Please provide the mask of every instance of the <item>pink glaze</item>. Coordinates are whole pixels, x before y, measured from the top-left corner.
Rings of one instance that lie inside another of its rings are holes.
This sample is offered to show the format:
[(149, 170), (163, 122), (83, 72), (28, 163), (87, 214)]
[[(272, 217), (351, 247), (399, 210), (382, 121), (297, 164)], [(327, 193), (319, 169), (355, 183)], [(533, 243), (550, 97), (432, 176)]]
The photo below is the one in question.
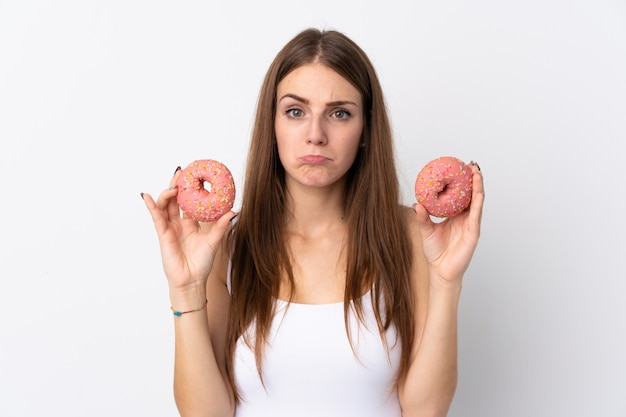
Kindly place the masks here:
[[(189, 217), (202, 222), (214, 222), (227, 212), (232, 209), (235, 198), (235, 186), (233, 178), (227, 167), (218, 161), (208, 159), (206, 160), (197, 160), (188, 165), (181, 173), (177, 182), (178, 191), (177, 196), (177, 201), (182, 211)], [(203, 186), (205, 182), (210, 183), (210, 191)]]
[(446, 156), (430, 161), (418, 174), (415, 185), (415, 193), (417, 201), (424, 206), (428, 213), (436, 217), (451, 217), (459, 214), (469, 206), (472, 196), (472, 169), (462, 161), (454, 157)]

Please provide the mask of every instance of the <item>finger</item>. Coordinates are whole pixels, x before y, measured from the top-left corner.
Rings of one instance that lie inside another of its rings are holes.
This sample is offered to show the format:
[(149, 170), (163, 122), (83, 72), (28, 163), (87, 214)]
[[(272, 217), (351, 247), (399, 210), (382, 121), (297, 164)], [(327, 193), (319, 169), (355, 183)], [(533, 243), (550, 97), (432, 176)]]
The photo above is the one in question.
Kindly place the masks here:
[(177, 167), (175, 170), (169, 185), (170, 185), (170, 187), (174, 186), (177, 184), (178, 178), (180, 175), (181, 168), (182, 167), (178, 166)]
[(413, 204), (413, 208), (416, 214), (416, 218), (423, 238), (425, 238), (431, 234), (434, 230), (434, 223), (430, 217), (429, 213), (427, 211), (424, 206), (419, 203)]
[(173, 200), (175, 203), (175, 198), (177, 194), (177, 190), (176, 186), (171, 186), (160, 193), (158, 198), (156, 204), (161, 210), (168, 211), (169, 215), (169, 207)]
[(224, 213), (216, 222), (215, 228), (216, 227), (220, 230), (224, 229), (225, 230), (229, 228), (231, 223), (231, 221), (234, 217), (238, 215), (238, 214), (232, 211), (227, 211), (229, 212)]
[[(472, 171), (473, 177), (473, 191), (482, 192), (484, 192), (483, 176), (482, 172), (480, 168), (476, 162), (471, 162), (470, 167)], [(474, 181), (478, 178), (478, 181)]]
[(213, 250), (217, 249), (217, 245), (222, 239), (224, 235), (231, 225), (231, 221), (237, 214), (232, 211), (230, 211), (221, 216), (214, 224), (209, 235), (209, 245)]
[(140, 194), (145, 204), (149, 211), (151, 211), (153, 207), (157, 206), (156, 205), (153, 198), (152, 198), (150, 194), (141, 192)]
[(472, 166), (473, 178), (472, 198), (469, 209), (469, 216), (470, 224), (479, 227), (482, 220), (483, 205), (485, 196), (483, 176), (478, 165), (474, 163)]
[(167, 228), (167, 220), (164, 215), (162, 210), (158, 206), (150, 194), (142, 193), (141, 195), (143, 200), (145, 204), (148, 209), (157, 232), (157, 235), (161, 236), (165, 232)]
[(180, 211), (177, 200), (172, 197), (177, 196), (177, 184), (179, 176), (180, 176), (181, 168), (180, 166), (177, 166), (172, 177), (168, 189), (165, 191), (172, 191), (169, 195), (170, 200), (168, 200), (167, 204), (167, 208), (168, 214), (171, 219), (180, 217)]
[(172, 219), (176, 218), (180, 218), (180, 210), (176, 196), (177, 198), (178, 189), (176, 185), (172, 185), (166, 191), (169, 198), (167, 202), (167, 207), (168, 216)]

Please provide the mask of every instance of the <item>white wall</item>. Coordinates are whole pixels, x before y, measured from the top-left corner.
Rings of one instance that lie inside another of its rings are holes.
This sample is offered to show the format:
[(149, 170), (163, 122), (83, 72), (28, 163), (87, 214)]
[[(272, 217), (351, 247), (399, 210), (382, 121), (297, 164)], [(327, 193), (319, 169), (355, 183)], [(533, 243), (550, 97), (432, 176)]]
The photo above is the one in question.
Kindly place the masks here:
[(138, 193), (159, 194), (177, 166), (205, 156), (227, 163), (240, 186), (257, 92), (268, 64), (283, 43), (304, 27), (335, 28), (347, 33), (369, 53), (383, 82), (395, 131), (406, 201), (411, 204), (413, 180), (422, 165), (444, 153), (479, 162), (485, 176), (487, 193), (482, 240), (466, 279), (460, 314), (460, 382), (450, 417), (626, 416), (626, 294), (625, 240), (626, 170), (622, 151), (626, 137), (626, 4), (621, 0), (432, 1), (401, 1), (233, 2), (118, 0), (0, 1), (0, 233), (0, 416), (175, 416), (171, 387), (173, 352), (171, 312), (152, 224)]

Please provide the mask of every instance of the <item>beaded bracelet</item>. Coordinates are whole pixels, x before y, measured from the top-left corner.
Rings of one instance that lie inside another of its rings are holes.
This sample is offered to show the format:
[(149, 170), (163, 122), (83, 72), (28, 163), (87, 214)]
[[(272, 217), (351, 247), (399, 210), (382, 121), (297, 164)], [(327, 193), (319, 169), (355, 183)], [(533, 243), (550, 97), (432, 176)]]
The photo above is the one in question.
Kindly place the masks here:
[(205, 303), (200, 307), (199, 308), (187, 311), (178, 311), (171, 307), (171, 310), (174, 316), (179, 317), (185, 314), (190, 313), (197, 312), (202, 310), (206, 308), (208, 301), (209, 300), (205, 300)]

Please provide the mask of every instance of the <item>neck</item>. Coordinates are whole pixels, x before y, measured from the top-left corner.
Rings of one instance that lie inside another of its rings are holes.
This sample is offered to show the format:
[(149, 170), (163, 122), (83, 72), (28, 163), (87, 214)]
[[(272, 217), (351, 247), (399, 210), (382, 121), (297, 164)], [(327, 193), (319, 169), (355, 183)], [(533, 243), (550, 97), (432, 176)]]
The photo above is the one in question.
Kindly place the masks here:
[(287, 206), (288, 208), (286, 222), (288, 231), (310, 236), (325, 232), (339, 225), (343, 225), (343, 219), (345, 208), (345, 186), (344, 182), (339, 182), (330, 187), (319, 188), (317, 187), (305, 187), (295, 184), (288, 184), (288, 199)]

